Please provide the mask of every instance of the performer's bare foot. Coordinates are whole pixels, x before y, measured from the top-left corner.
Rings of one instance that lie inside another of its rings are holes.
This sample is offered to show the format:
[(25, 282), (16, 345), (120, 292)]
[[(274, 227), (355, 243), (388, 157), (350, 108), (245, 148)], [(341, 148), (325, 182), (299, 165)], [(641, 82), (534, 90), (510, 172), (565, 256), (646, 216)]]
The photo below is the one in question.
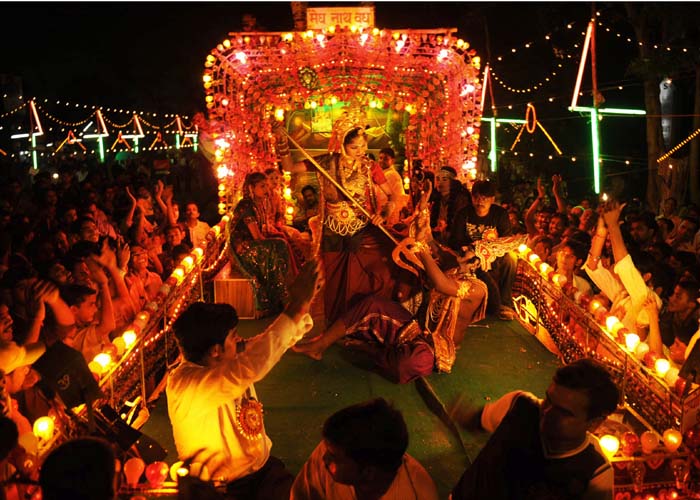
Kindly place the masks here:
[(303, 354), (313, 359), (320, 361), (326, 348), (322, 341), (323, 333), (306, 341), (303, 340), (291, 347), (292, 351)]

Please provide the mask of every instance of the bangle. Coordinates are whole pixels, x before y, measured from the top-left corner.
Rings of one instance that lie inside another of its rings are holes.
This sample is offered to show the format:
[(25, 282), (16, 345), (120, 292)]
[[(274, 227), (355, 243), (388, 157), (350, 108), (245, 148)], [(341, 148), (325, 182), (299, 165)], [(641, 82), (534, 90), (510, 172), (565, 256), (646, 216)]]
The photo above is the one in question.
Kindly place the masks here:
[(598, 262), (602, 259), (601, 258), (600, 256), (595, 256), (589, 253), (589, 258), (594, 262)]

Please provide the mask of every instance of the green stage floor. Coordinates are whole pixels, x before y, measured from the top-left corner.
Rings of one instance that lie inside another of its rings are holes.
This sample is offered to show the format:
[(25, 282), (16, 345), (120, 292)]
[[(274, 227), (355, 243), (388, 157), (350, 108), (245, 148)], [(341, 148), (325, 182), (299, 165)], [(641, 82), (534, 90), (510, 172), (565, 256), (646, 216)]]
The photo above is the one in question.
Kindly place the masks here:
[[(257, 393), (264, 405), (266, 430), (273, 443), (272, 453), (283, 460), (291, 472), (297, 473), (320, 439), (320, 431), (325, 418), (340, 408), (375, 397), (385, 397), (402, 411), (410, 432), (409, 453), (421, 462), (433, 477), (441, 497), (445, 499), (467, 465), (467, 457), (455, 436), (424, 402), (414, 383), (398, 385), (388, 381), (361, 364), (352, 352), (337, 345), (328, 350), (320, 362), (289, 351), (264, 380), (256, 385)], [(451, 374), (433, 374), (427, 379), (443, 403), (448, 407), (459, 398), (465, 402), (478, 406), (511, 390), (524, 389), (542, 396), (560, 362), (516, 321), (506, 322), (488, 319), (470, 327), (457, 353), (457, 359)], [(166, 461), (171, 464), (177, 459), (166, 407), (166, 400), (164, 392), (153, 409), (151, 417), (141, 430), (158, 441), (169, 453)], [(474, 434), (461, 430), (461, 438), (469, 458), (473, 460), (488, 437), (484, 432)], [(239, 329), (243, 336), (255, 335), (271, 322), (267, 320), (241, 321)]]

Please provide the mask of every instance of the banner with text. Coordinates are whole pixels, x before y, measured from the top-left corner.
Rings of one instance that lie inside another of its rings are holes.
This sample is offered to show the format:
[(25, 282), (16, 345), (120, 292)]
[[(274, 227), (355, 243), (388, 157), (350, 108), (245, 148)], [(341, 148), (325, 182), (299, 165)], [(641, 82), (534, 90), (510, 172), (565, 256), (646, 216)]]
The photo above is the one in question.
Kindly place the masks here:
[(374, 27), (374, 7), (370, 6), (368, 7), (311, 7), (307, 8), (307, 29), (314, 30), (321, 30), (330, 26), (350, 27), (354, 25), (360, 28)]

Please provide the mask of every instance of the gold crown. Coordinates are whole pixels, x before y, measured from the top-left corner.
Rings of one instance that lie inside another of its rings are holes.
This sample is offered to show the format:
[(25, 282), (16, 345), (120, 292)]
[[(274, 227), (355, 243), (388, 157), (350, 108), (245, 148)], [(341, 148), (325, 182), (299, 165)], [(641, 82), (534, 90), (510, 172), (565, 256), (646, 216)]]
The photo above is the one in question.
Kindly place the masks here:
[(368, 122), (367, 116), (359, 105), (351, 105), (343, 110), (342, 114), (333, 124), (331, 137), (329, 143), (328, 150), (332, 152), (340, 152), (346, 136), (349, 132), (357, 128), (361, 128), (361, 133), (364, 133), (364, 129)]

